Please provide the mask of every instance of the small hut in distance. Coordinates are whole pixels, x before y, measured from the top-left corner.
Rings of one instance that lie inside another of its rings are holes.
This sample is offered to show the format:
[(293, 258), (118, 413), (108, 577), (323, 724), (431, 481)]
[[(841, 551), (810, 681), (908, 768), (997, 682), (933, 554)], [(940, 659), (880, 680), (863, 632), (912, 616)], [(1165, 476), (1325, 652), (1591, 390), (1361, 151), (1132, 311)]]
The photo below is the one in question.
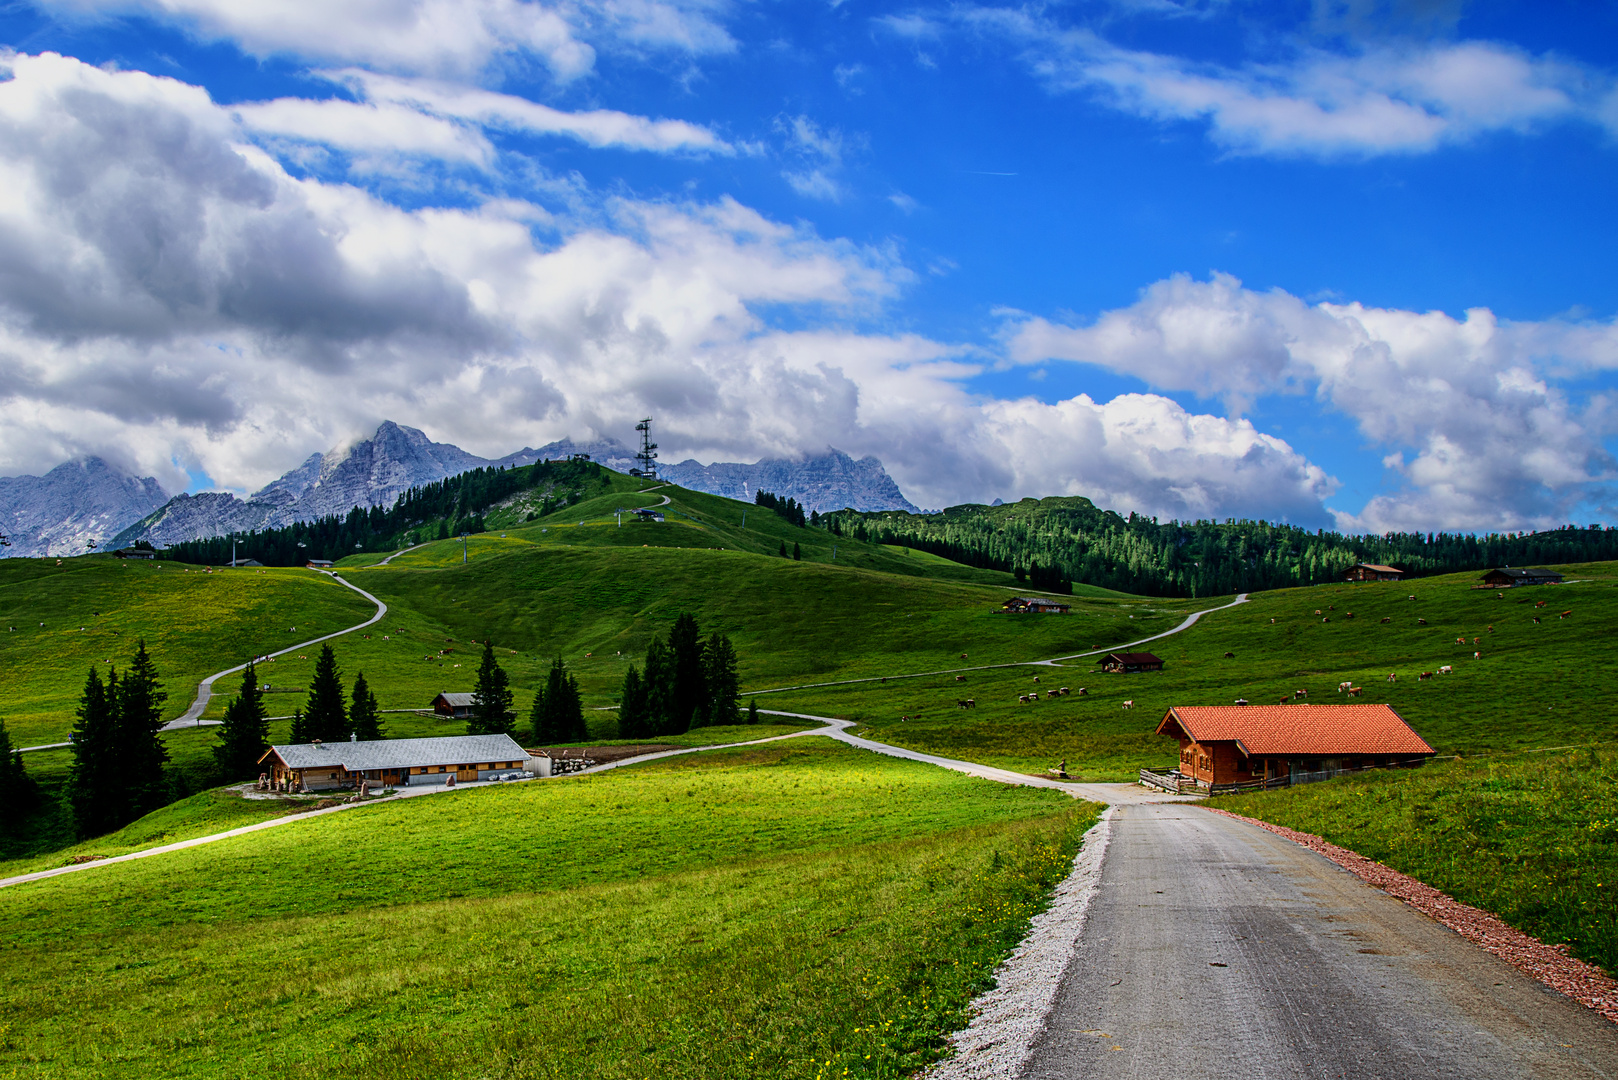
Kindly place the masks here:
[(1344, 579), (1349, 582), (1357, 582), (1402, 581), (1405, 572), (1393, 567), (1379, 564), (1365, 564), (1361, 563), (1347, 569), (1344, 573)]

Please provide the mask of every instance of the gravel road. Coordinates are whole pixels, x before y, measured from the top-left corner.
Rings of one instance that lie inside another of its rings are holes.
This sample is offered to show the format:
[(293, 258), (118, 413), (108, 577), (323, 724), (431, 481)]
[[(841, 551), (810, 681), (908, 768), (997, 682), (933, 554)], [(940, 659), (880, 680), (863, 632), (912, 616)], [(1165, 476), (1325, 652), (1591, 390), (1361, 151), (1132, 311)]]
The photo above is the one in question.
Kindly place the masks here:
[(1026, 1080), (1201, 1078), (1415, 1078), (1618, 1077), (1618, 1026), (1519, 973), (1514, 968), (1311, 851), (1253, 825), (1191, 807), (1136, 804), (1117, 808), (1097, 891), (1044, 1031), (1019, 1074)]

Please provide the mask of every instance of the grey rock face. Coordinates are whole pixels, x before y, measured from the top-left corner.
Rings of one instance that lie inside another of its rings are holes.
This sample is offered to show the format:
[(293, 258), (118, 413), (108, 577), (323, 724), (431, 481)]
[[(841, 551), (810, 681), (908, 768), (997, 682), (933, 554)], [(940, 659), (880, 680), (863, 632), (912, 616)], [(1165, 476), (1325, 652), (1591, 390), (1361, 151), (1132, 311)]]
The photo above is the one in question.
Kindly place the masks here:
[(858, 460), (831, 447), (825, 454), (797, 459), (765, 459), (754, 464), (720, 463), (704, 466), (692, 460), (659, 467), (660, 476), (680, 486), (750, 502), (760, 489), (795, 500), (807, 510), (823, 512), (848, 508), (865, 511), (898, 510), (919, 512), (904, 496), (879, 459), (871, 455)]
[(89, 540), (94, 539), (107, 548), (109, 538), (165, 502), (168, 496), (154, 478), (135, 478), (124, 474), (94, 455), (81, 461), (63, 463), (41, 477), (27, 476), (0, 478), (0, 531), (10, 539), (12, 546), (0, 551), (12, 557), (83, 555)]

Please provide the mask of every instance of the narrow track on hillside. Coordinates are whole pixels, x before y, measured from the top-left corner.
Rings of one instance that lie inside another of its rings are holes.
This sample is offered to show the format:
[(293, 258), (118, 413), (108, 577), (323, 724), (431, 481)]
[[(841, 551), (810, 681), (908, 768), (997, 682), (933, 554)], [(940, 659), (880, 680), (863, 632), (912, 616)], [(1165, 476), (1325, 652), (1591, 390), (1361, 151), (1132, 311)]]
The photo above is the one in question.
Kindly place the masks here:
[(1030, 666), (1043, 666), (1058, 667), (1063, 662), (1090, 656), (1102, 655), (1165, 638), (1186, 631), (1205, 615), (1229, 609), (1248, 602), (1249, 593), (1239, 593), (1231, 603), (1192, 613), (1178, 625), (1166, 631), (1121, 644), (1045, 659), (959, 667), (921, 672), (868, 677), (788, 686), (754, 691), (742, 691), (740, 696), (749, 697), (793, 691), (892, 681), (942, 675)]
[[(284, 655), (306, 647), (349, 634), (375, 624), (385, 617), (388, 609), (385, 603), (373, 595), (334, 573), (324, 570), (318, 570), (332, 580), (357, 593), (376, 605), (376, 611), (369, 619), (348, 628), (314, 638), (264, 655), (268, 658)], [(214, 682), (220, 678), (245, 669), (246, 662), (208, 676), (199, 683), (196, 697), (190, 707), (179, 717), (162, 726), (161, 731), (179, 730), (189, 726), (215, 725), (219, 721), (202, 721), (200, 718), (210, 701)]]

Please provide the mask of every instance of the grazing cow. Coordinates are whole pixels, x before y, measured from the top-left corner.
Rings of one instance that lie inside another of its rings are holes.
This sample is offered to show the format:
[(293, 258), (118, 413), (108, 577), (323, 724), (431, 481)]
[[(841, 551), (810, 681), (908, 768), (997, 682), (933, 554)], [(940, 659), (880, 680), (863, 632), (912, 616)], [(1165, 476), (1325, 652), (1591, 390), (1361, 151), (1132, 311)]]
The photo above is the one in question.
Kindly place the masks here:
[(1535, 603), (1535, 609), (1546, 606), (1547, 601), (1542, 600)]
[(1423, 618), (1418, 618), (1418, 625), (1424, 626), (1427, 625), (1427, 621)]
[(1438, 670), (1438, 674), (1447, 674), (1452, 673), (1452, 665), (1443, 665)]
[(1059, 696), (1059, 692), (1054, 689), (1048, 689), (1046, 692), (1046, 698), (1055, 698)]
[(1456, 643), (1462, 645), (1466, 644), (1466, 639), (1463, 637), (1458, 637)]
[(1058, 688), (1060, 695), (1067, 695), (1070, 693), (1070, 689), (1067, 687), (1062, 687)]
[(1559, 614), (1559, 619), (1564, 619), (1568, 617), (1572, 614), (1570, 609), (1563, 612)]
[(1034, 676), (1033, 678), (1033, 682), (1037, 683), (1039, 682), (1039, 678), (1038, 676)]
[(1294, 691), (1294, 697), (1300, 699), (1307, 698), (1308, 694), (1307, 689), (1298, 689)]
[(1480, 652), (1475, 651), (1474, 654), (1474, 659), (1479, 659), (1481, 656)]
[(1426, 681), (1431, 679), (1435, 676), (1433, 672), (1423, 672), (1418, 675), (1418, 681)]
[(957, 699), (957, 707), (964, 709), (968, 707), (965, 699)]
[(1383, 624), (1391, 623), (1391, 617), (1384, 617), (1379, 621)]
[(1329, 604), (1327, 610), (1335, 610), (1335, 606), (1333, 604)]
[(1397, 681), (1397, 677), (1396, 673), (1390, 673), (1387, 677), (1387, 681), (1391, 683)]
[(1288, 696), (1282, 696), (1278, 701), (1278, 705), (1283, 705), (1291, 703), (1292, 699)]
[(1322, 615), (1323, 613), (1321, 609), (1315, 609), (1314, 614), (1317, 615)]
[(1532, 617), (1532, 621), (1535, 625), (1541, 624), (1541, 619), (1537, 616)]
[(1363, 687), (1350, 687), (1347, 692), (1348, 696), (1357, 697), (1362, 696), (1363, 691)]
[(1326, 616), (1322, 618), (1322, 623), (1329, 623), (1331, 620), (1330, 616)]
[(1132, 699), (1122, 702), (1122, 709), (1132, 709), (1134, 706), (1134, 701)]
[(1480, 643), (1480, 638), (1475, 636), (1472, 640), (1472, 644), (1476, 645)]
[(968, 654), (964, 652), (960, 655), (960, 659), (964, 661), (968, 659)]
[(1028, 699), (1028, 695), (1024, 694), (1023, 695), (1019, 695), (1018, 699), (1019, 703), (1027, 703)]
[(965, 675), (956, 675), (955, 680), (959, 682), (965, 681)]
[(1087, 696), (1087, 688), (1082, 687), (1076, 692), (1081, 696)]
[(1352, 686), (1352, 681), (1345, 681), (1339, 683), (1337, 688), (1340, 693)]
[(975, 699), (966, 699), (966, 707), (971, 708), (975, 707)]
[(1234, 658), (1234, 653), (1229, 651), (1225, 652), (1225, 658), (1229, 659)]
[[(880, 683), (884, 683), (887, 681), (887, 677), (882, 677), (880, 681), (882, 682)], [(621, 655), (621, 651), (620, 654), (618, 655)]]
[(1274, 617), (1270, 618), (1270, 623), (1273, 624), (1277, 621), (1276, 620)]
[(1411, 594), (1408, 598), (1409, 601), (1414, 601), (1416, 600), (1416, 596), (1412, 595)]
[(1486, 627), (1486, 632), (1491, 633), (1495, 630), (1491, 624)]
[(1348, 612), (1344, 614), (1346, 619), (1350, 619), (1354, 618), (1354, 614), (1352, 612)]

